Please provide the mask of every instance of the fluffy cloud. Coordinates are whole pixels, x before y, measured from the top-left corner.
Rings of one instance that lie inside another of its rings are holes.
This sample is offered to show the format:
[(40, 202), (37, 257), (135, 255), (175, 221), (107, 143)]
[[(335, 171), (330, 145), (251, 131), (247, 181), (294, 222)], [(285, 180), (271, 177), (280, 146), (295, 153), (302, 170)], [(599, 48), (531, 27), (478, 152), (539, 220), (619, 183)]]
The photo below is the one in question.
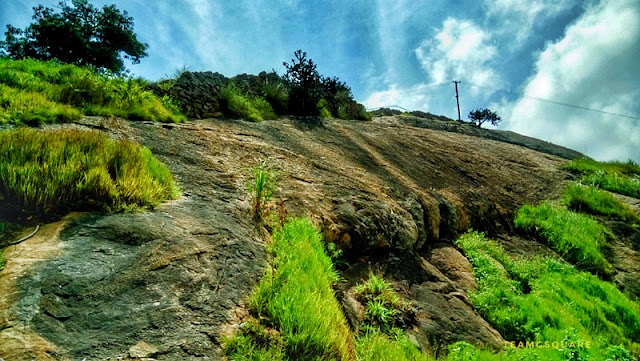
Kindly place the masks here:
[(487, 12), (487, 19), (489, 23), (497, 25), (496, 29), (496, 33), (505, 38), (513, 41), (509, 42), (516, 47), (523, 45), (536, 25), (545, 24), (548, 20), (565, 12), (571, 8), (575, 3), (575, 1), (563, 0), (564, 1), (550, 0), (531, 0), (527, 1), (517, 0), (486, 0), (484, 6)]
[(409, 110), (424, 109), (428, 109), (430, 98), (423, 90), (429, 86), (421, 84), (408, 88), (399, 88), (397, 84), (392, 84), (387, 90), (374, 92), (365, 100), (363, 102), (367, 108), (374, 108), (394, 106), (399, 106)]
[(507, 117), (506, 126), (511, 130), (541, 138), (579, 150), (596, 159), (605, 160), (615, 159), (640, 161), (640, 121), (632, 119), (540, 102), (530, 99), (535, 97), (621, 114), (640, 114), (640, 69), (638, 62), (640, 55), (640, 2), (633, 0), (604, 0), (586, 8), (584, 13), (572, 25), (568, 26), (562, 39), (549, 45), (539, 54), (535, 67), (535, 73), (524, 86), (524, 97), (514, 103), (503, 105), (502, 111)]
[(497, 47), (491, 44), (491, 35), (480, 28), (470, 21), (449, 18), (444, 21), (443, 26), (434, 37), (423, 41), (415, 51), (422, 68), (427, 74), (433, 83), (441, 83), (451, 81), (455, 79), (463, 79), (468, 82), (482, 86), (499, 87), (503, 82), (499, 74), (493, 69), (492, 64), (494, 58), (497, 54)]

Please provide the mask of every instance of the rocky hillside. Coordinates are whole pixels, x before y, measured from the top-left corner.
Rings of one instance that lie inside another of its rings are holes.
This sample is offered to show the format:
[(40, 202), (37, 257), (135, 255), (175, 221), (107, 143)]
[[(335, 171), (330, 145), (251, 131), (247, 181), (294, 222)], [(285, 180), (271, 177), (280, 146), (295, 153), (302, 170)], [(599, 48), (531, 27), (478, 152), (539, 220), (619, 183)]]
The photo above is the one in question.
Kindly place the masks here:
[[(362, 310), (348, 289), (371, 270), (381, 271), (399, 294), (412, 301), (414, 325), (408, 332), (412, 342), (435, 356), (447, 345), (457, 341), (500, 348), (505, 340), (472, 307), (466, 292), (477, 288), (470, 263), (453, 244), (454, 237), (472, 227), (499, 239), (509, 254), (551, 254), (545, 246), (514, 231), (513, 219), (520, 205), (559, 198), (572, 175), (558, 168), (575, 153), (548, 145), (547, 153), (475, 135), (416, 127), (400, 117), (383, 117), (367, 123), (313, 118), (284, 119), (254, 123), (236, 120), (199, 120), (182, 124), (162, 124), (87, 117), (71, 126), (100, 130), (118, 138), (129, 138), (146, 146), (172, 170), (183, 192), (182, 198), (165, 203), (148, 213), (122, 214), (72, 214), (57, 223), (43, 225), (35, 236), (4, 250), (5, 268), (0, 274), (0, 358), (7, 360), (68, 360), (145, 359), (170, 360), (223, 359), (223, 342), (247, 317), (247, 297), (266, 270), (268, 233), (252, 219), (245, 183), (246, 171), (263, 160), (281, 172), (274, 203), (289, 215), (311, 217), (327, 239), (344, 249), (347, 262), (339, 269), (344, 280), (336, 291), (354, 328)], [(639, 269), (637, 251), (621, 243), (612, 251), (621, 261), (613, 266), (627, 268), (619, 283), (636, 282)]]

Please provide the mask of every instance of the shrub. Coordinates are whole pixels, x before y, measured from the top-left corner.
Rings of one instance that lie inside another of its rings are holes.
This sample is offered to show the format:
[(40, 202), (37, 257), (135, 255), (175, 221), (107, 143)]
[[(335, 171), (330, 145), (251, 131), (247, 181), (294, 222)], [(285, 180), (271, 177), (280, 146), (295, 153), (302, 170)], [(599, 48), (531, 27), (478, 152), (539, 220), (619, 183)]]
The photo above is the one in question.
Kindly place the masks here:
[(571, 209), (579, 212), (583, 212), (611, 217), (630, 222), (640, 223), (640, 217), (626, 205), (608, 193), (593, 187), (573, 184), (568, 186), (563, 195), (563, 201), (566, 206)]
[(601, 274), (611, 274), (612, 268), (603, 255), (602, 250), (610, 234), (608, 230), (591, 217), (586, 215), (575, 213), (563, 208), (547, 203), (543, 203), (537, 206), (526, 205), (520, 208), (514, 221), (516, 227), (525, 231), (541, 236), (547, 240), (550, 246), (568, 260), (579, 267)]
[(230, 117), (235, 117), (249, 120), (254, 122), (258, 122), (267, 119), (276, 119), (276, 115), (271, 106), (264, 98), (258, 97), (254, 97), (241, 94), (232, 82), (222, 89), (220, 96), (222, 109), (225, 114)]
[(328, 102), (324, 99), (320, 99), (320, 100), (317, 105), (318, 110), (321, 117), (328, 118), (333, 118), (333, 116), (330, 111), (328, 107)]
[(47, 215), (64, 213), (70, 210), (91, 207), (109, 211), (152, 208), (163, 200), (177, 196), (177, 188), (167, 167), (155, 158), (148, 149), (124, 140), (116, 141), (100, 133), (74, 130), (45, 131), (22, 129), (0, 132), (0, 192), (5, 204), (3, 212), (8, 213)]
[(301, 50), (297, 50), (294, 54), (294, 58), (290, 63), (284, 62), (286, 70), (285, 78), (289, 88), (289, 110), (295, 115), (320, 115), (324, 117), (330, 117), (334, 115), (342, 119), (357, 119), (368, 120), (372, 119), (365, 108), (354, 100), (350, 88), (336, 77), (325, 77), (319, 74), (316, 64)]

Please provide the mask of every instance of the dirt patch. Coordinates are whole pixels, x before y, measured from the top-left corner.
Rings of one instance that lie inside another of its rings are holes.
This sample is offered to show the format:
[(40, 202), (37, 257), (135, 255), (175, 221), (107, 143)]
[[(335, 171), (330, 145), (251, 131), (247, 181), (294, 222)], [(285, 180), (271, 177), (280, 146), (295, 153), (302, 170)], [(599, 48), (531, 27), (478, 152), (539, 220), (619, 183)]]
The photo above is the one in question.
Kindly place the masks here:
[[(6, 263), (5, 267), (0, 274), (0, 290), (2, 290), (2, 298), (0, 298), (0, 346), (0, 357), (9, 360), (20, 360), (24, 359), (53, 360), (56, 353), (57, 346), (41, 336), (32, 330), (20, 319), (18, 314), (15, 310), (14, 305), (22, 302), (27, 297), (32, 296), (22, 294), (17, 287), (16, 281), (25, 275), (35, 263), (47, 261), (59, 256), (62, 252), (62, 243), (59, 237), (61, 231), (67, 223), (81, 216), (80, 214), (70, 214), (61, 221), (45, 225), (32, 237), (20, 243), (11, 246), (5, 249), (4, 256)], [(31, 233), (30, 229), (27, 233)]]

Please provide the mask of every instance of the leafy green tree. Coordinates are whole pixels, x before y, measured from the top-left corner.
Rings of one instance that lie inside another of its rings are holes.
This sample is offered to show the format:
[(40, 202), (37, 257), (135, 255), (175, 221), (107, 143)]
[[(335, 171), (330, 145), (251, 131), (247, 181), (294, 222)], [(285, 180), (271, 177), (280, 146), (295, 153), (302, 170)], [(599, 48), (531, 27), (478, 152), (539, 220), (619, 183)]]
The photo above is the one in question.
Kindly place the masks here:
[(468, 116), (471, 122), (481, 128), (482, 124), (488, 121), (493, 125), (496, 126), (500, 123), (501, 117), (497, 113), (492, 111), (488, 109), (476, 109), (478, 110), (471, 111)]
[(125, 70), (123, 59), (130, 59), (135, 65), (143, 57), (147, 56), (146, 50), (148, 45), (140, 42), (133, 30), (133, 18), (128, 16), (126, 11), (121, 12), (113, 5), (105, 5), (101, 10), (89, 4), (88, 0), (72, 0), (70, 5), (66, 0), (59, 3), (59, 13), (42, 5), (33, 8), (34, 12), (32, 19), (35, 21), (23, 30), (8, 24), (5, 34), (5, 40), (0, 43), (0, 53), (13, 59), (32, 58), (41, 60), (56, 59), (62, 62), (80, 65), (90, 65), (118, 73)]

